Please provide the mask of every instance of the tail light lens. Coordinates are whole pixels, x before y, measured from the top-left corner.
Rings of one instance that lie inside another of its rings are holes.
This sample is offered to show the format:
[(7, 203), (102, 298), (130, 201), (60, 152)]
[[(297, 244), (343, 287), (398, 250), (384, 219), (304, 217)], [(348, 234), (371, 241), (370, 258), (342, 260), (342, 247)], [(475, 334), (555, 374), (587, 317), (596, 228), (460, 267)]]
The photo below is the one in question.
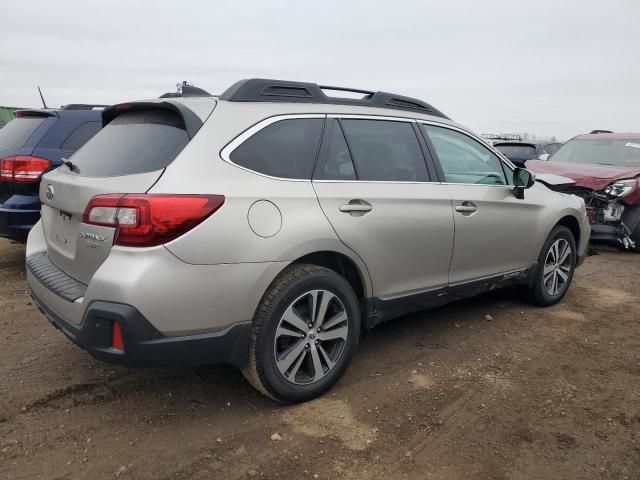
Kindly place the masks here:
[(117, 228), (114, 238), (114, 245), (137, 247), (149, 247), (167, 243), (189, 231), (210, 216), (224, 204), (225, 197), (221, 195), (176, 195), (154, 194), (109, 194), (92, 197), (84, 212), (83, 223)]
[(49, 160), (32, 156), (13, 156), (0, 159), (0, 180), (22, 183), (29, 183), (38, 180), (46, 170), (50, 167), (51, 163)]
[(116, 320), (112, 324), (112, 348), (116, 350), (124, 351), (124, 344), (121, 329), (119, 324)]

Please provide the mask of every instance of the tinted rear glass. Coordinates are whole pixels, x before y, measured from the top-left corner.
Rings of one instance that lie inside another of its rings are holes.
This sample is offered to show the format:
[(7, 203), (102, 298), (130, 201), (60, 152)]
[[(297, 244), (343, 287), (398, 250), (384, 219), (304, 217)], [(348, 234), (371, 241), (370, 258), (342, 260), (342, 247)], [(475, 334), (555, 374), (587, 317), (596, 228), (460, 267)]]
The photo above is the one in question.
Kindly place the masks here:
[(324, 134), (327, 141), (325, 142), (326, 160), (319, 173), (320, 179), (329, 180), (342, 180), (344, 181), (357, 179), (354, 166), (349, 151), (348, 147), (340, 125), (336, 120), (329, 119)]
[(171, 163), (190, 140), (179, 116), (171, 112), (157, 110), (152, 111), (140, 111), (125, 113), (117, 117), (91, 139), (70, 158), (78, 166), (78, 175), (92, 177), (106, 177), (121, 176), (161, 170)]
[(529, 145), (495, 145), (495, 148), (508, 157), (511, 156), (520, 157), (524, 158), (525, 157), (532, 159), (536, 157), (536, 147)]
[(317, 155), (322, 129), (323, 119), (290, 119), (279, 121), (267, 126), (249, 138), (235, 149), (230, 155), (231, 161), (238, 165), (257, 172), (274, 177), (298, 179), (310, 179)]
[(87, 122), (77, 127), (67, 138), (62, 145), (61, 149), (66, 152), (74, 152), (82, 146), (102, 128), (101, 122)]
[(36, 129), (47, 117), (20, 117), (12, 120), (3, 127), (0, 131), (0, 150), (7, 150), (20, 148), (24, 146)]
[(426, 181), (428, 177), (426, 166), (418, 141), (411, 124), (407, 122), (372, 120), (359, 120), (345, 119), (341, 121), (355, 164), (355, 168), (358, 180), (373, 181)]

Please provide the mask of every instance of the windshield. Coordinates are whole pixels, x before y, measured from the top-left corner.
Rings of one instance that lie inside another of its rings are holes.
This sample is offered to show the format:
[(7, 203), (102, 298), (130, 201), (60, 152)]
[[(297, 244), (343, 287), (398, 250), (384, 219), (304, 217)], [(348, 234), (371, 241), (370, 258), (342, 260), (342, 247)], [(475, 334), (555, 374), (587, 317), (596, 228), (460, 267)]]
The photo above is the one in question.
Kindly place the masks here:
[(551, 161), (558, 162), (611, 165), (620, 166), (640, 166), (640, 140), (610, 139), (578, 139), (569, 141), (552, 156)]
[(536, 157), (536, 150), (534, 146), (530, 145), (495, 145), (495, 148), (508, 157), (513, 156), (513, 157), (522, 158), (532, 159)]

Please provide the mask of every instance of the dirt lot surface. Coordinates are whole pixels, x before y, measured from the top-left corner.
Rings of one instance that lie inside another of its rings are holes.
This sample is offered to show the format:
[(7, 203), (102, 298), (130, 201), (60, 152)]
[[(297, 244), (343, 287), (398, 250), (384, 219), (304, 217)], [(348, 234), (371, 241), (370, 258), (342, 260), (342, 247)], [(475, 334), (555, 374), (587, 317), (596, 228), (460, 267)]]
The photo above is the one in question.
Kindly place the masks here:
[(567, 297), (561, 304), (545, 310), (528, 305), (512, 291), (497, 292), (381, 325), (363, 339), (359, 353), (339, 385), (323, 398), (295, 407), (278, 406), (255, 392), (234, 369), (223, 367), (164, 369), (132, 369), (102, 364), (74, 346), (39, 314), (28, 296), (23, 269), (23, 247), (0, 239), (0, 478), (86, 479), (93, 478), (178, 479), (239, 479), (244, 478), (331, 479), (574, 479), (591, 478), (640, 479), (640, 256), (602, 249), (582, 266)]

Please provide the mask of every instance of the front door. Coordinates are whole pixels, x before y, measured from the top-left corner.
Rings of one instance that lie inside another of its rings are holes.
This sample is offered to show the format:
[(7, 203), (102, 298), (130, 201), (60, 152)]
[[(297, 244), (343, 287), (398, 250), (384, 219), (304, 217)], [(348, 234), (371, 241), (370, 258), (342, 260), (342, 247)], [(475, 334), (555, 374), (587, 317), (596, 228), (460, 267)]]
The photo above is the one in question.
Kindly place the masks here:
[(534, 191), (527, 191), (526, 199), (517, 199), (512, 192), (512, 171), (488, 148), (463, 132), (444, 127), (422, 124), (422, 128), (436, 153), (441, 170), (442, 179), (452, 198), (455, 229), (454, 249), (449, 279), (451, 285), (468, 282), (502, 274), (514, 274), (532, 265), (539, 250), (538, 235), (533, 231), (544, 206)]

